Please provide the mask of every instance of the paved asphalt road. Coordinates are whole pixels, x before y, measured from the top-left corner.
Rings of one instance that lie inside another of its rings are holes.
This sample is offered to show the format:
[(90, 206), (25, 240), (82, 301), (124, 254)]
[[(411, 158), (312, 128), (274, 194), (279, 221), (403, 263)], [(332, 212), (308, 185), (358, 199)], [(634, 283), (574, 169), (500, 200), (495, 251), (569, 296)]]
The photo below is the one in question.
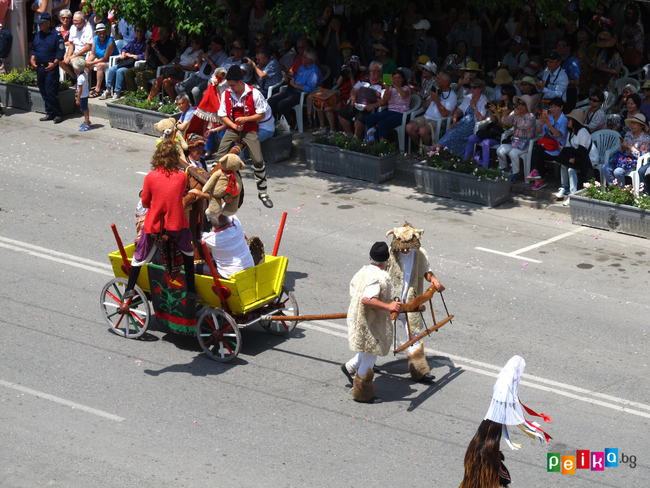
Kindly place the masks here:
[[(236, 487), (351, 487), (420, 486), (457, 487), (462, 479), (464, 451), (488, 408), (496, 374), (512, 355), (522, 355), (528, 363), (519, 393), (525, 404), (554, 418), (545, 428), (554, 439), (548, 446), (537, 444), (513, 428), (510, 433), (524, 446), (515, 452), (502, 445), (515, 487), (650, 487), (648, 300), (648, 240), (571, 225), (569, 216), (507, 205), (494, 209), (417, 194), (413, 188), (392, 184), (378, 185), (312, 172), (297, 161), (270, 166), (269, 190), (276, 207), (267, 211), (250, 191), (239, 214), (248, 235), (259, 235), (271, 250), (283, 211), (289, 214), (280, 253), (290, 259), (285, 284), (294, 291), (303, 314), (346, 312), (350, 277), (365, 263), (370, 245), (406, 219), (426, 231), (422, 242), (443, 285), (448, 308), (457, 317), (424, 343), (438, 385), (429, 387), (409, 381), (404, 355), (380, 357), (376, 389), (386, 402), (378, 406), (353, 403), (338, 365), (350, 357), (344, 320), (301, 323), (290, 337), (274, 337), (255, 326), (244, 329), (242, 353), (232, 363), (220, 364), (206, 358), (194, 340), (183, 340), (152, 327), (143, 340), (126, 340), (109, 333), (99, 309), (99, 291), (112, 276), (106, 255), (116, 249), (109, 225), (115, 221), (126, 243), (134, 237), (134, 209), (155, 143), (152, 138), (101, 127), (84, 134), (77, 132), (78, 119), (55, 125), (37, 122), (40, 115), (9, 110), (0, 121), (0, 329), (0, 487), (202, 487), (208, 485)], [(577, 449), (599, 451), (618, 447), (620, 457), (635, 456), (636, 464), (566, 475), (546, 472), (547, 452), (573, 455)], [(252, 190), (252, 172), (245, 170), (244, 181)], [(440, 302), (435, 312), (445, 316)]]

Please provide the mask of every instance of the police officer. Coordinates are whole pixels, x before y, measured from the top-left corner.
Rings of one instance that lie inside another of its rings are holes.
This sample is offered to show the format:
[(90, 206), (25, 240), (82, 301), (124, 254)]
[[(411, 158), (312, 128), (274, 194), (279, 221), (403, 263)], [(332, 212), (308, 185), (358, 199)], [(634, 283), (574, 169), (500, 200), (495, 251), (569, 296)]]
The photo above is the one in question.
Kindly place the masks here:
[(59, 81), (59, 72), (58, 63), (63, 59), (65, 52), (65, 47), (63, 38), (59, 32), (51, 28), (51, 16), (48, 12), (40, 14), (40, 19), (34, 21), (39, 25), (39, 31), (36, 35), (32, 45), (31, 54), (31, 65), (37, 69), (37, 79), (40, 92), (44, 100), (46, 111), (46, 116), (39, 119), (41, 121), (53, 120), (55, 124), (62, 122), (62, 113), (58, 97)]

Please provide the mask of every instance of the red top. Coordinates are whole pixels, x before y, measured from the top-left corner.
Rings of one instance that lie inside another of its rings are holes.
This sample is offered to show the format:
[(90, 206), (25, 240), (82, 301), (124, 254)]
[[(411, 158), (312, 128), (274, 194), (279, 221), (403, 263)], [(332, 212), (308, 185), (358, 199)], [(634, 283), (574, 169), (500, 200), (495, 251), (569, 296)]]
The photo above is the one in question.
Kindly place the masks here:
[(142, 195), (143, 206), (149, 209), (145, 217), (144, 232), (149, 234), (160, 232), (161, 214), (165, 216), (164, 222), (165, 230), (176, 231), (189, 227), (182, 203), (182, 199), (187, 185), (187, 175), (181, 171), (175, 171), (167, 174), (162, 168), (158, 168), (148, 173), (144, 180)]
[[(240, 101), (243, 105), (237, 105), (233, 107), (231, 95), (231, 90), (227, 90), (225, 93), (224, 100), (226, 108), (226, 112), (233, 124), (238, 117), (245, 117), (253, 115), (256, 115), (256, 112), (254, 103), (252, 86), (250, 90), (245, 90), (240, 99)], [(253, 122), (245, 122), (243, 126), (243, 132), (258, 132), (258, 121)]]

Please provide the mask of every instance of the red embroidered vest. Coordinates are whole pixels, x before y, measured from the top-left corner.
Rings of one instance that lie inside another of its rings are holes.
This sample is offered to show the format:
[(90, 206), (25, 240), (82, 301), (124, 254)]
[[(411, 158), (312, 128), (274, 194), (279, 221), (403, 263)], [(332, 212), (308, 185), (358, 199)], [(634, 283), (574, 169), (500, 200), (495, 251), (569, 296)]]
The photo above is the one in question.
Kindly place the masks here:
[[(246, 85), (250, 90), (243, 93), (240, 99), (240, 103), (233, 107), (232, 98), (232, 91), (228, 90), (225, 98), (226, 108), (226, 112), (231, 120), (234, 122), (238, 117), (255, 115), (256, 113), (254, 104), (252, 88)], [(258, 122), (246, 122), (243, 127), (243, 132), (258, 132)]]

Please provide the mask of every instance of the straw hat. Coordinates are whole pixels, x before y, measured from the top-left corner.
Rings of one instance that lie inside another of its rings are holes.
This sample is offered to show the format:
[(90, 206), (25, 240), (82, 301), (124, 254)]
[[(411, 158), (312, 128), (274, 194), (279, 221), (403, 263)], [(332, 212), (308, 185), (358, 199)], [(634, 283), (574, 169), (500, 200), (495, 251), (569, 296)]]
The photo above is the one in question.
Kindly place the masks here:
[(390, 52), (390, 49), (389, 49), (382, 44), (380, 43), (376, 44), (373, 44), (373, 48), (376, 50), (381, 50), (387, 52), (387, 53)]
[(461, 68), (461, 71), (475, 71), (480, 72), (481, 76), (484, 73), (477, 62), (473, 61), (472, 61), (467, 64), (467, 67), (463, 68)]
[(339, 49), (341, 50), (346, 49), (353, 50), (354, 48), (354, 46), (348, 41), (343, 41)]
[(628, 128), (632, 129), (630, 125), (632, 122), (636, 122), (642, 124), (645, 128), (645, 130), (648, 130), (648, 126), (646, 117), (643, 113), (639, 113), (634, 116), (634, 117), (626, 119), (625, 123)]
[(526, 105), (528, 109), (529, 112), (533, 112), (534, 108), (534, 103), (532, 97), (529, 95), (524, 95), (520, 97), (518, 96), (513, 97), (513, 102), (516, 104), (519, 100), (523, 101)]
[(584, 112), (578, 109), (574, 109), (565, 117), (570, 118), (577, 122), (581, 125), (584, 126)]
[(413, 24), (413, 28), (416, 30), (423, 29), (430, 30), (431, 26), (428, 20), (424, 19), (422, 19), (417, 23)]
[(616, 40), (614, 36), (610, 32), (604, 31), (598, 35), (596, 43), (596, 48), (602, 48), (611, 47), (616, 44)]
[(403, 226), (391, 230), (386, 233), (387, 237), (393, 234), (393, 239), (391, 245), (391, 249), (397, 251), (407, 250), (420, 248), (420, 239), (424, 231), (415, 229), (410, 223), (406, 222)]
[(520, 88), (522, 83), (526, 83), (535, 86), (537, 81), (536, 79), (530, 76), (524, 76), (522, 79), (515, 82)]
[(497, 71), (493, 81), (494, 84), (507, 84), (512, 83), (513, 79), (514, 78), (510, 75), (508, 70), (504, 68), (502, 68)]

